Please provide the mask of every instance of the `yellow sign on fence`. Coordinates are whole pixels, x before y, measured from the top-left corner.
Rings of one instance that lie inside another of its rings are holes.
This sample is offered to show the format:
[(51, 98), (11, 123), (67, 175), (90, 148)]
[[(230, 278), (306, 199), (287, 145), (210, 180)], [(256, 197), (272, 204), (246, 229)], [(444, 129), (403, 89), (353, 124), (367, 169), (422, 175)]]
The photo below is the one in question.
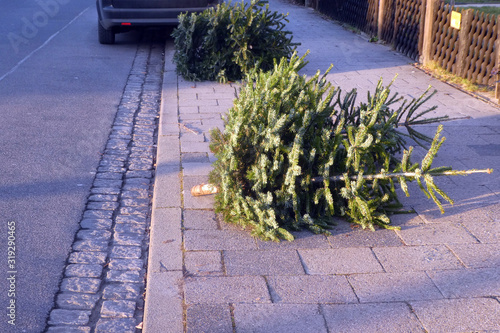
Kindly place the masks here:
[(451, 27), (456, 29), (460, 30), (461, 20), (461, 13), (454, 11), (452, 11), (451, 14), (451, 21), (450, 23)]

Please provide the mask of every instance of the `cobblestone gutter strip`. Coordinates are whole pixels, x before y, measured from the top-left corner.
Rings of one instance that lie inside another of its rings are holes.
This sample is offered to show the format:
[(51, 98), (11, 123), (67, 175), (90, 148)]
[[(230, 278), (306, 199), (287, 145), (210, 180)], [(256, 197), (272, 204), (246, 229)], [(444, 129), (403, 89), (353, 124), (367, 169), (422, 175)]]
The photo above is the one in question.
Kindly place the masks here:
[(48, 320), (46, 332), (100, 332), (113, 333), (140, 332), (136, 327), (143, 319), (144, 296), (149, 240), (148, 234), (150, 217), (152, 186), (156, 148), (156, 131), (162, 80), (163, 56), (163, 46), (144, 41), (139, 46), (102, 158), (98, 167), (85, 210), (65, 270), (56, 299)]

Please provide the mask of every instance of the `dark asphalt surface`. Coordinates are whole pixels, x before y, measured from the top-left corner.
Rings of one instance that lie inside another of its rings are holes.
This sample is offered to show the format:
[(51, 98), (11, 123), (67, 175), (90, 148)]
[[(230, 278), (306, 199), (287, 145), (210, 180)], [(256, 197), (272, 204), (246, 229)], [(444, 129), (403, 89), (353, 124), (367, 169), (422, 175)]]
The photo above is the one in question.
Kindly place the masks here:
[[(101, 154), (109, 134), (111, 125), (137, 48), (138, 33), (124, 34), (117, 37), (117, 46), (103, 46), (98, 43), (95, 6), (92, 0), (80, 1), (71, 0), (49, 1), (14, 1), (0, 0), (0, 102), (0, 280), (0, 314), (0, 332), (40, 332), (44, 329), (78, 225)], [(15, 250), (15, 258), (8, 262), (8, 222), (15, 222)], [(15, 326), (9, 324), (9, 303), (15, 298)], [(14, 291), (7, 279), (11, 275), (15, 276)], [(29, 34), (27, 21), (38, 25)], [(8, 273), (13, 269), (7, 265), (15, 263), (14, 273)]]

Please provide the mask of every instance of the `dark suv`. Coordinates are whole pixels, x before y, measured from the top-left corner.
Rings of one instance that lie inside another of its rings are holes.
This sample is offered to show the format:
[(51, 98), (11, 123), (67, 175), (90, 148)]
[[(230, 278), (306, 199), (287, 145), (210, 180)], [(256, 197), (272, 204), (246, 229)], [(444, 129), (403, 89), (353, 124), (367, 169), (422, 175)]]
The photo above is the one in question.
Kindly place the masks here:
[(148, 26), (177, 25), (178, 21), (178, 14), (185, 12), (200, 12), (204, 10), (208, 7), (216, 5), (219, 0), (96, 0), (98, 16), (98, 28), (99, 42), (102, 44), (113, 44), (115, 41), (115, 34), (120, 32), (127, 31), (133, 28)]

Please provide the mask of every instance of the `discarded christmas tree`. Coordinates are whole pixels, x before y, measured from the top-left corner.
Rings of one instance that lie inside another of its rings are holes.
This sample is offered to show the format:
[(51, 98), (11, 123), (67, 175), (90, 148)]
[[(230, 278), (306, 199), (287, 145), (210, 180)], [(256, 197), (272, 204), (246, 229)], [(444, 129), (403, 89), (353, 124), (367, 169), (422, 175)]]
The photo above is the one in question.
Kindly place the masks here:
[[(306, 63), (294, 53), (290, 60), (282, 59), (270, 72), (254, 71), (248, 75), (237, 99), (227, 115), (224, 131), (213, 129), (211, 147), (217, 158), (210, 179), (220, 190), (216, 197), (215, 211), (222, 213), (225, 221), (252, 227), (254, 235), (266, 240), (293, 239), (291, 232), (305, 227), (317, 233), (327, 233), (332, 223), (332, 216), (341, 216), (370, 230), (377, 226), (391, 228), (389, 215), (401, 209), (396, 193), (395, 183), (399, 183), (403, 191), (409, 196), (407, 182), (416, 180), (424, 192), (442, 209), (441, 200), (453, 202), (435, 183), (434, 176), (492, 171), (486, 170), (453, 171), (450, 167), (432, 168), (432, 162), (444, 140), (440, 135), (440, 125), (433, 140), (417, 131), (413, 126), (443, 121), (446, 117), (424, 119), (435, 107), (416, 112), (432, 95), (427, 90), (420, 98), (408, 101), (390, 93), (390, 86), (383, 87), (381, 80), (372, 94), (368, 94), (367, 102), (357, 104), (357, 92), (354, 90), (344, 94), (329, 83), (319, 72), (312, 78), (297, 74)], [(421, 163), (411, 163), (412, 148), (405, 149), (408, 138), (423, 146), (426, 142), (431, 145)]]
[(287, 58), (291, 56), (297, 44), (292, 42), (291, 32), (285, 30), (286, 19), (287, 15), (271, 11), (266, 1), (258, 0), (253, 0), (249, 3), (242, 1), (238, 3), (223, 2), (200, 13), (183, 14), (179, 15), (179, 24), (172, 33), (176, 49), (174, 57), (178, 74), (182, 75), (186, 79), (196, 81), (210, 80), (223, 82), (240, 80), (253, 68), (268, 70), (273, 69), (274, 59)]

